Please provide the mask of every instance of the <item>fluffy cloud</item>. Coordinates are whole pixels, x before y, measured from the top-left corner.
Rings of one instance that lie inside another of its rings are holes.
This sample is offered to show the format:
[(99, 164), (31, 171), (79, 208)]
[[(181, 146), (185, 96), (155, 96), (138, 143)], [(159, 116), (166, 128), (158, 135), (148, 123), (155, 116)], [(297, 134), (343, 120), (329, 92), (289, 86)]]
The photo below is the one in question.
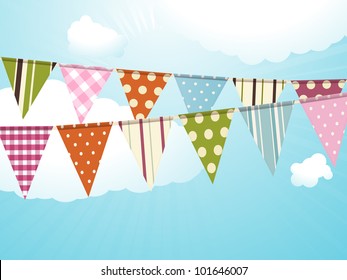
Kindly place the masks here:
[(110, 28), (105, 27), (98, 23), (93, 22), (93, 20), (88, 16), (82, 16), (79, 21), (73, 22), (67, 32), (69, 45), (69, 50), (73, 53), (79, 55), (83, 55), (97, 57), (101, 57), (111, 55), (119, 56), (123, 55), (125, 46), (127, 42), (124, 36), (120, 35), (114, 30)]
[(327, 48), (347, 35), (346, 20), (344, 8), (345, 2), (341, 0), (324, 0), (320, 1), (312, 0), (296, 0), (288, 1), (264, 0), (260, 1), (256, 0), (237, 1), (221, 0), (210, 1), (198, 0), (187, 1), (183, 0), (160, 0), (158, 4), (158, 21), (163, 25), (186, 36), (190, 39), (199, 41), (206, 48), (213, 51), (221, 51), (229, 55), (236, 55), (243, 61), (250, 64), (256, 64), (265, 59), (276, 62), (286, 59), (290, 53), (302, 54), (311, 50), (319, 51)]
[(291, 165), (291, 170), (292, 174), (291, 181), (294, 186), (304, 186), (310, 188), (316, 186), (318, 183), (319, 178), (323, 178), (329, 180), (334, 176), (330, 168), (326, 163), (326, 159), (324, 155), (317, 153), (311, 157), (306, 159), (301, 163), (295, 163)]
[[(32, 199), (36, 198), (45, 199), (52, 198), (59, 201), (69, 201), (87, 198), (82, 184), (73, 165), (57, 130), (53, 130), (42, 158), (27, 198)], [(10, 88), (0, 90), (0, 125), (46, 125), (78, 123), (78, 119), (72, 104), (68, 90), (63, 82), (54, 80), (48, 80), (24, 120), (22, 120), (16, 101)], [(149, 188), (144, 180), (127, 142), (118, 127), (114, 126), (111, 131), (90, 196), (100, 196), (109, 191), (117, 191), (126, 189), (135, 192), (147, 192)], [(201, 164), (182, 126), (173, 123), (164, 155), (158, 171), (158, 179), (155, 183), (155, 187), (169, 184), (173, 182), (182, 182), (192, 180), (202, 169)], [(96, 122), (110, 120), (122, 120), (133, 118), (129, 106), (120, 106), (111, 99), (98, 98), (87, 116), (86, 122)], [(3, 146), (0, 144), (0, 190), (14, 192), (22, 197), (22, 195)]]

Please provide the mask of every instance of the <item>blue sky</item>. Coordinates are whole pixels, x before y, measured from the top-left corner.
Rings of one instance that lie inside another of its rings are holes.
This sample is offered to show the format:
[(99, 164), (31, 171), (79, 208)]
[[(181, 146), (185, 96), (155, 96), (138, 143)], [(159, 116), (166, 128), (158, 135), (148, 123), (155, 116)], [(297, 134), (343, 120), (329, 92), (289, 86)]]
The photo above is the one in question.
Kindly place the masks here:
[[(345, 142), (342, 146), (336, 168), (330, 165), (334, 176), (331, 180), (320, 179), (315, 188), (295, 187), (291, 184), (290, 165), (299, 163), (317, 153), (326, 154), (302, 108), (295, 105), (276, 173), (272, 176), (261, 156), (240, 115), (236, 114), (233, 120), (216, 179), (213, 186), (202, 169), (190, 170), (193, 175), (187, 182), (164, 184), (150, 192), (112, 191), (97, 197), (65, 203), (50, 199), (34, 199), (25, 201), (12, 192), (0, 191), (0, 259), (7, 259), (346, 259), (347, 201), (346, 178), (347, 159)], [(308, 79), (346, 78), (347, 43), (344, 19), (337, 13), (339, 1), (330, 2), (332, 7), (323, 22), (325, 29), (310, 26), (307, 22), (315, 22), (325, 8), (324, 4), (313, 9), (303, 6), (307, 14), (295, 16), (289, 7), (272, 20), (285, 21), (279, 33), (267, 33), (264, 40), (251, 33), (243, 38), (238, 34), (228, 34), (225, 28), (200, 31), (199, 26), (206, 28), (201, 22), (205, 18), (196, 16), (189, 21), (184, 13), (176, 13), (184, 8), (193, 13), (194, 4), (184, 5), (178, 1), (178, 7), (170, 10), (167, 1), (126, 1), (103, 1), (102, 5), (92, 1), (31, 1), (1, 3), (0, 31), (3, 40), (0, 46), (0, 56), (16, 57), (130, 69), (138, 69), (167, 72), (253, 78)], [(126, 41), (123, 50), (104, 55), (72, 51), (68, 39), (68, 31), (72, 23), (79, 20), (85, 14), (95, 22), (112, 29)], [(150, 116), (169, 115), (186, 112), (175, 83), (171, 80)], [(119, 80), (113, 74), (99, 98), (109, 98), (123, 106), (127, 105)], [(240, 106), (230, 82), (224, 89), (214, 108)], [(173, 174), (184, 163), (183, 153), (163, 160), (164, 172), (160, 175), (163, 181), (170, 175), (170, 162), (174, 161), (178, 168), (172, 168)], [(117, 179), (135, 189), (137, 182), (126, 178), (111, 178), (100, 166), (99, 187), (105, 186)], [(62, 180), (68, 171), (62, 168), (56, 172), (63, 192), (83, 187), (77, 181)], [(50, 175), (37, 176), (41, 189), (50, 189), (56, 184)], [(4, 71), (0, 66), (0, 89), (10, 87)], [(282, 101), (296, 98), (290, 85), (283, 94)], [(236, 39), (250, 52), (228, 48)], [(4, 183), (9, 175), (3, 162), (0, 177)], [(50, 79), (63, 80), (57, 68)], [(225, 16), (218, 8), (211, 10), (211, 19), (218, 17), (218, 11)], [(239, 13), (247, 17), (248, 13), (241, 4)], [(201, 16), (209, 8), (201, 4)], [(302, 40), (303, 51), (294, 41)], [(285, 54), (289, 49), (302, 54)], [(133, 168), (133, 177), (138, 176), (138, 170)], [(258, 57), (270, 59), (259, 63)], [(223, 4), (223, 0), (215, 2), (216, 6)], [(243, 29), (253, 30), (254, 24)], [(232, 14), (232, 7), (224, 6)], [(265, 39), (272, 36), (281, 40)], [(269, 22), (262, 23), (264, 30)], [(302, 27), (302, 33), (294, 23)], [(210, 26), (219, 25), (218, 20)], [(213, 39), (217, 44), (208, 44)], [(291, 18), (295, 26), (289, 25)], [(1, 119), (2, 125), (8, 119)], [(108, 167), (112, 171), (112, 161)], [(244, 28), (240, 24), (236, 29)], [(196, 158), (194, 164), (200, 164)], [(310, 40), (302, 39), (311, 36)]]

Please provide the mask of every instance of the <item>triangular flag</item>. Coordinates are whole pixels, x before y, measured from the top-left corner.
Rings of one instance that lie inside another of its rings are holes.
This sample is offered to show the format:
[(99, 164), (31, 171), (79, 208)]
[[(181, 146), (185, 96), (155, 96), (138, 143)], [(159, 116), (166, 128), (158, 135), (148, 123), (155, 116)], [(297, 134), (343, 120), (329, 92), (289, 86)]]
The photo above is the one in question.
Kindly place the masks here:
[(152, 109), (165, 86), (172, 74), (166, 73), (162, 73), (141, 71), (131, 70), (117, 69), (118, 74), (128, 101), (135, 119), (143, 119), (147, 117)]
[(172, 117), (159, 117), (161, 118), (144, 119), (129, 121), (119, 121), (119, 125), (132, 151), (146, 181), (151, 190), (152, 189), (161, 158), (164, 151), (167, 139), (171, 126)]
[(1, 57), (14, 93), (16, 99), (22, 114), (23, 119), (27, 113), (32, 105), (56, 64), (55, 62), (49, 62), (33, 60), (28, 60), (9, 58)]
[(26, 198), (37, 169), (51, 132), (53, 126), (27, 126), (25, 127), (12, 126), (8, 127), (0, 127), (0, 137), (4, 146), (21, 189), (24, 197)]
[(92, 106), (94, 101), (97, 97), (100, 92), (107, 81), (113, 70), (101, 67), (87, 67), (79, 65), (64, 65), (60, 64), (61, 71), (65, 80), (67, 86), (71, 95), (74, 107), (79, 119), (81, 124), (90, 110)]
[(291, 82), (298, 95), (300, 99), (304, 99), (318, 96), (324, 96), (328, 95), (341, 93), (342, 90), (345, 84), (346, 80), (341, 79), (337, 79), (331, 80), (292, 80)]
[(285, 136), (287, 127), (290, 119), (294, 101), (285, 102), (272, 104), (267, 104), (240, 108), (240, 111), (263, 157), (272, 173), (274, 174), (280, 154), (282, 146)]
[(335, 95), (323, 97), (313, 98), (305, 100), (301, 100), (301, 103), (317, 134), (331, 161), (335, 166), (347, 122), (347, 94), (335, 94)]
[(253, 79), (233, 78), (233, 82), (236, 88), (242, 102), (244, 106), (250, 106), (259, 105), (263, 104), (276, 103), (284, 88), (287, 81), (285, 80), (279, 80), (273, 79), (275, 80), (261, 79)]
[(88, 196), (90, 194), (95, 177), (98, 170), (99, 164), (112, 126), (112, 122), (105, 122), (103, 123), (96, 123), (73, 125), (66, 125), (57, 127), (68, 152), (69, 152), (72, 161)]
[(234, 111), (234, 108), (219, 110), (188, 114), (179, 115), (181, 121), (184, 126), (201, 161), (204, 166), (211, 181), (213, 183), (216, 175), (219, 163), (223, 150)]
[(206, 111), (211, 110), (224, 87), (228, 78), (213, 77), (209, 76), (205, 76), (187, 75), (175, 74), (175, 78), (178, 86), (184, 99), (188, 112), (193, 112)]

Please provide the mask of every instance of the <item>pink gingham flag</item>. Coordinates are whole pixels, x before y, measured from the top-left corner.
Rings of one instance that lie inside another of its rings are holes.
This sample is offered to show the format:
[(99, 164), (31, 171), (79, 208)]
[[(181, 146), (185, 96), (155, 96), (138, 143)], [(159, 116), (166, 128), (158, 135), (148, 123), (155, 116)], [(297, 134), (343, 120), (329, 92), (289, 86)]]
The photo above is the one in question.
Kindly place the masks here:
[(0, 127), (0, 136), (17, 179), (23, 194), (24, 198), (26, 198), (40, 161), (47, 142), (49, 138), (52, 126), (28, 126), (24, 127), (12, 126), (7, 127)]
[(94, 101), (97, 97), (113, 70), (101, 67), (88, 67), (77, 65), (65, 65), (59, 64), (60, 68), (72, 98), (73, 104), (79, 119), (80, 123), (82, 123), (92, 106)]

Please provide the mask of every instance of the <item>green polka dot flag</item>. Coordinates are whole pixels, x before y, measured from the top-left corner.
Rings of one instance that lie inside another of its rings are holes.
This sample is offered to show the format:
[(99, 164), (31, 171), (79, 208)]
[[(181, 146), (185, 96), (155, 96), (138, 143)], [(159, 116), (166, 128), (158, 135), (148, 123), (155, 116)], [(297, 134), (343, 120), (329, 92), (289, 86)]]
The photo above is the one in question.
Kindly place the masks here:
[(223, 150), (234, 111), (234, 107), (229, 109), (217, 110), (204, 112), (185, 114), (179, 115), (180, 119), (186, 130), (198, 155), (208, 174), (212, 183), (213, 183), (216, 175), (219, 163)]

